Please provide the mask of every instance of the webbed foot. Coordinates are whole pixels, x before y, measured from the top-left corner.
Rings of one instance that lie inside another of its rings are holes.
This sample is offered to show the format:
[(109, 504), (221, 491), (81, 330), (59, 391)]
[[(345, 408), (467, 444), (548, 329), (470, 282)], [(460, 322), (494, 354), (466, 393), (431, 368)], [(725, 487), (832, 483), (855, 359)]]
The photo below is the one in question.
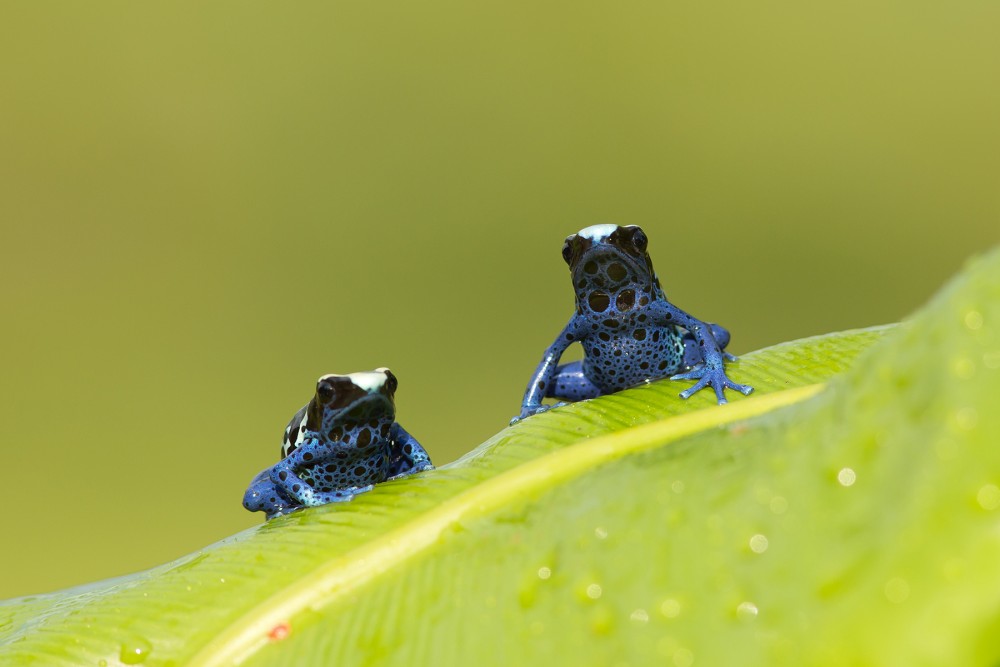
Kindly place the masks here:
[(724, 368), (709, 369), (702, 365), (688, 372), (672, 376), (670, 380), (697, 380), (695, 385), (681, 392), (680, 397), (686, 399), (700, 390), (711, 385), (715, 391), (718, 404), (724, 404), (728, 402), (724, 394), (725, 388), (733, 389), (745, 395), (749, 395), (754, 389), (750, 386), (732, 382), (726, 375)]

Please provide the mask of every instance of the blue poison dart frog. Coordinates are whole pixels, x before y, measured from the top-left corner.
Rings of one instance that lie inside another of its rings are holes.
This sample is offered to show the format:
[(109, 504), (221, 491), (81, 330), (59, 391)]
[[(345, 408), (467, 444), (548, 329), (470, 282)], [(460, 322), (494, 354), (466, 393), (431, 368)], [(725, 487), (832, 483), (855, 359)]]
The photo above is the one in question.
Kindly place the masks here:
[[(734, 383), (726, 375), (722, 361), (736, 358), (723, 351), (731, 337), (726, 329), (697, 319), (670, 303), (662, 290), (647, 251), (647, 236), (640, 227), (605, 224), (588, 227), (567, 238), (561, 252), (570, 269), (576, 296), (576, 311), (566, 326), (546, 351), (525, 392), (520, 413), (511, 423), (548, 409), (541, 401), (547, 397), (573, 401), (588, 399), (668, 376), (675, 380), (697, 380), (696, 384), (679, 394), (684, 399), (707, 386), (713, 387), (719, 403), (725, 403), (724, 388), (731, 388), (748, 395), (753, 387)], [(583, 346), (585, 359), (557, 366), (561, 355), (575, 341)]]
[(244, 496), (243, 506), (250, 511), (264, 511), (268, 519), (299, 508), (349, 500), (355, 495), (369, 490), (377, 483), (433, 468), (428, 455), (421, 445), (395, 421), (394, 394), (398, 383), (396, 377), (385, 367), (374, 371), (337, 375), (325, 375), (319, 378), (313, 399), (294, 415), (284, 433), (281, 462), (255, 476)]

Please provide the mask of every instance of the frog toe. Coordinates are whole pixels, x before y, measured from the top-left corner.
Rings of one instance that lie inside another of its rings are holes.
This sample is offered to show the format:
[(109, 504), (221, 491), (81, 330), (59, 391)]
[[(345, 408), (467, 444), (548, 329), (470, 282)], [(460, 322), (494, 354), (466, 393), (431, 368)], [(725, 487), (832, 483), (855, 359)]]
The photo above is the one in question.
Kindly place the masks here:
[(684, 373), (674, 375), (670, 377), (670, 380), (698, 380), (702, 378), (704, 374), (704, 368), (696, 368), (694, 370)]
[(707, 376), (699, 375), (691, 377), (694, 372), (683, 374), (671, 379), (693, 379), (698, 378), (698, 382), (691, 387), (679, 393), (679, 396), (684, 399), (687, 399), (694, 394), (709, 385), (709, 379)]

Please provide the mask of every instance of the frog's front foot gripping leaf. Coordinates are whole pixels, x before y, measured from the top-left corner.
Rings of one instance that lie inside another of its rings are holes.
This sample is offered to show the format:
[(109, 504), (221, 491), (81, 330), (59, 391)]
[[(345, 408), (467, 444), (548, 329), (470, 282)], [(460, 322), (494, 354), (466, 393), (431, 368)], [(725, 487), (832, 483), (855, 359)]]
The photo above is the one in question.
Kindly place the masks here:
[(561, 407), (566, 405), (569, 403), (561, 401), (555, 404), (551, 405), (522, 406), (521, 413), (510, 420), (509, 425), (513, 426), (524, 419), (531, 416), (545, 412), (551, 409)]
[(715, 390), (718, 404), (724, 404), (728, 402), (724, 394), (724, 388), (734, 389), (745, 395), (749, 395), (754, 389), (750, 386), (732, 382), (726, 375), (723, 367), (709, 368), (703, 364), (688, 372), (671, 376), (670, 380), (697, 380), (695, 385), (681, 392), (680, 397), (686, 399), (700, 390), (710, 386)]

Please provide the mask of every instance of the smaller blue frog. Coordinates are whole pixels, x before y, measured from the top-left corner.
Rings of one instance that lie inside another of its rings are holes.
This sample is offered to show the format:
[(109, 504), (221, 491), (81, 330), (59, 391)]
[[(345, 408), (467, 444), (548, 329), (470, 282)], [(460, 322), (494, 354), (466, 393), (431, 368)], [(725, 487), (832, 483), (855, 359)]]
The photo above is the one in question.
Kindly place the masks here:
[[(731, 337), (723, 327), (698, 320), (672, 304), (666, 298), (647, 252), (648, 238), (640, 227), (605, 224), (588, 227), (566, 239), (562, 253), (570, 269), (576, 296), (576, 312), (554, 342), (546, 351), (525, 392), (520, 413), (511, 423), (550, 408), (540, 402), (547, 397), (574, 401), (592, 398), (668, 376), (675, 380), (697, 380), (696, 384), (679, 394), (684, 399), (709, 385), (714, 389), (719, 403), (726, 403), (724, 388), (731, 388), (748, 395), (753, 387), (734, 383), (726, 376), (723, 361), (736, 359), (723, 351)], [(557, 366), (560, 356), (574, 342), (582, 343), (584, 360)]]
[(434, 468), (423, 446), (395, 421), (394, 394), (398, 384), (396, 377), (385, 367), (374, 371), (337, 375), (325, 375), (319, 379), (313, 399), (294, 415), (284, 433), (281, 462), (255, 476), (245, 494), (243, 504), (249, 511), (264, 511), (268, 519), (299, 508), (349, 500), (355, 495), (373, 489), (373, 484)]

